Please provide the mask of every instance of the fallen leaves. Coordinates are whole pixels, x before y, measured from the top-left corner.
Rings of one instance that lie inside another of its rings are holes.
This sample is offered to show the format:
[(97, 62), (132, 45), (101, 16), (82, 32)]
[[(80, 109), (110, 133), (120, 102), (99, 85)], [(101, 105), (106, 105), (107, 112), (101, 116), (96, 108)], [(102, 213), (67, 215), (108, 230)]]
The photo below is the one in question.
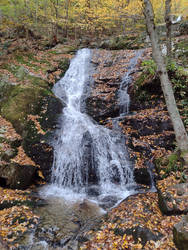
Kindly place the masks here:
[(26, 154), (22, 146), (21, 146), (19, 147), (18, 148), (18, 152), (16, 156), (16, 158), (15, 156), (12, 160), (11, 158), (11, 162), (18, 163), (20, 165), (28, 165), (37, 166), (33, 160), (32, 162), (32, 159), (26, 155)]
[(33, 228), (38, 222), (38, 216), (34, 215), (30, 208), (26, 206), (22, 205), (24, 206), (14, 206), (10, 208), (6, 209), (0, 210), (0, 226), (1, 224), (0, 231), (0, 235), (3, 239), (8, 245), (10, 248), (12, 245), (16, 246), (16, 240), (26, 232), (29, 228)]
[[(97, 232), (93, 231), (89, 236), (90, 240), (82, 245), (81, 249), (162, 249), (176, 249), (173, 242), (172, 230), (175, 223), (179, 222), (181, 216), (166, 216), (162, 215), (160, 210), (158, 206), (158, 198), (156, 193), (148, 193), (146, 194), (141, 194), (129, 197), (117, 207), (113, 209), (108, 214), (108, 218), (104, 220)], [(156, 240), (148, 239), (144, 244), (144, 239), (142, 234), (133, 237), (134, 234), (130, 234), (130, 230), (137, 230), (138, 227), (143, 230), (148, 230), (154, 235), (156, 235)]]

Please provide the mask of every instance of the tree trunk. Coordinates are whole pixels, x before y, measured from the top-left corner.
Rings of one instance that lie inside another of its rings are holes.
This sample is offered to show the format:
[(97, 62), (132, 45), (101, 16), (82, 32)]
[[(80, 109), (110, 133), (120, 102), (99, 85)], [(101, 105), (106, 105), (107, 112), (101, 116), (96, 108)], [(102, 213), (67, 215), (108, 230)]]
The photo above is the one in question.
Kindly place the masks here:
[(166, 34), (167, 38), (166, 42), (167, 50), (167, 55), (169, 59), (171, 59), (172, 43), (172, 28), (171, 15), (170, 17), (171, 11), (171, 0), (166, 0), (165, 3), (165, 14), (166, 30)]
[(153, 57), (156, 63), (158, 72), (160, 79), (162, 88), (166, 103), (167, 107), (173, 126), (175, 133), (177, 144), (180, 150), (183, 151), (188, 151), (188, 136), (185, 129), (184, 125), (182, 121), (178, 110), (177, 107), (171, 83), (169, 79), (163, 57), (160, 49), (157, 35), (154, 22), (154, 17), (152, 5), (150, 1), (151, 0), (143, 0), (144, 6), (144, 13), (146, 21), (147, 29), (148, 32), (152, 43), (152, 47)]

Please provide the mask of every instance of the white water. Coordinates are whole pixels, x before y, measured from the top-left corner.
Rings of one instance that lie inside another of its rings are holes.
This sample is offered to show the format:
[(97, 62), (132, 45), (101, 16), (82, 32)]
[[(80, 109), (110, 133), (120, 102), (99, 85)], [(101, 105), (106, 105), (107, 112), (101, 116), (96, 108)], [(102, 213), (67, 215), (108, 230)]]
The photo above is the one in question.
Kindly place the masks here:
[[(96, 185), (99, 193), (98, 198), (99, 200), (109, 195), (118, 197), (118, 199), (126, 198), (131, 193), (126, 189), (129, 185), (134, 184), (133, 173), (127, 155), (124, 141), (122, 137), (121, 133), (113, 131), (96, 124), (87, 114), (81, 112), (81, 101), (84, 89), (89, 82), (90, 78), (89, 74), (91, 66), (90, 64), (91, 52), (89, 49), (81, 49), (71, 62), (70, 66), (64, 77), (55, 85), (54, 90), (55, 95), (61, 99), (66, 105), (62, 113), (60, 128), (54, 146), (54, 161), (52, 171), (52, 185), (45, 190), (46, 195), (56, 195), (75, 200), (76, 197), (87, 197), (87, 190), (91, 185)], [(89, 162), (86, 156), (89, 151)], [(93, 174), (93, 179), (90, 178)]]
[(120, 111), (120, 115), (122, 116), (129, 113), (130, 98), (128, 93), (127, 93), (129, 85), (132, 81), (132, 77), (131, 75), (134, 71), (138, 61), (138, 58), (142, 55), (143, 51), (142, 50), (138, 50), (136, 53), (136, 55), (132, 58), (131, 59), (128, 66), (127, 71), (125, 75), (122, 80), (119, 91), (119, 97)]

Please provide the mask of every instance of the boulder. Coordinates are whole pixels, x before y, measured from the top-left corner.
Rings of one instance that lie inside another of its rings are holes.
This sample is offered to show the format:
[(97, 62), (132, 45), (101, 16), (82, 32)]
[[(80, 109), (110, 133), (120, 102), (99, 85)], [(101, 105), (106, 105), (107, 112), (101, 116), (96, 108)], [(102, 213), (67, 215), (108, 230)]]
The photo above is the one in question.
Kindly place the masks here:
[(166, 191), (162, 192), (161, 190), (158, 190), (159, 200), (159, 204), (160, 208), (163, 213), (168, 215), (175, 214), (184, 214), (188, 213), (188, 198), (187, 200), (188, 194), (188, 183), (182, 183), (169, 187)]
[(14, 163), (10, 163), (10, 164), (2, 166), (1, 164), (0, 169), (0, 177), (1, 183), (4, 182), (5, 182), (6, 186), (15, 189), (25, 189), (30, 185), (32, 181), (36, 171), (36, 167), (35, 167), (31, 165), (21, 165)]
[(184, 216), (183, 216), (182, 220), (178, 223), (174, 225), (173, 232), (174, 240), (176, 247), (180, 250), (187, 250), (188, 248), (188, 215)]

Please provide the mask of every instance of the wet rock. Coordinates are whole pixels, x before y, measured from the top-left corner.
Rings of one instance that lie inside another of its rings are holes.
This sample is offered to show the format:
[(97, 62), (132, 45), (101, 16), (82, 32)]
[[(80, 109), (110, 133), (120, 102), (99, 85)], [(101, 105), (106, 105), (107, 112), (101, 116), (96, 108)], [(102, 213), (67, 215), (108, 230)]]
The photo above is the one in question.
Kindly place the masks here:
[(88, 187), (86, 191), (89, 196), (99, 196), (100, 192), (99, 187), (97, 186), (92, 186)]
[(188, 194), (188, 183), (183, 183), (173, 186), (169, 187), (166, 191), (162, 192), (161, 190), (158, 190), (159, 200), (159, 206), (161, 210), (163, 213), (168, 215), (175, 214), (184, 214), (188, 213), (188, 198), (187, 200)]
[(103, 209), (107, 209), (112, 207), (118, 202), (118, 198), (114, 196), (107, 196), (101, 200), (99, 204)]
[(137, 169), (134, 169), (134, 178), (135, 180), (138, 184), (151, 185), (151, 179), (150, 174), (147, 169), (148, 168), (141, 168)]
[(173, 232), (174, 241), (177, 248), (181, 250), (187, 250), (188, 248), (188, 229), (187, 231), (188, 225), (188, 215), (187, 215), (183, 217), (180, 222), (174, 225)]
[(59, 115), (62, 111), (63, 106), (59, 99), (55, 97), (51, 96), (47, 96), (41, 100), (41, 101), (38, 113), (45, 107), (45, 113), (41, 114), (40, 120), (39, 120), (41, 127), (44, 131), (50, 131), (44, 135), (40, 134), (37, 130), (33, 121), (28, 121), (23, 131), (23, 140), (22, 144), (24, 149), (27, 154), (36, 164), (40, 165), (40, 167), (46, 180), (48, 181), (50, 177), (51, 172), (51, 168), (53, 161), (53, 148), (51, 144), (52, 139), (54, 139), (55, 134), (55, 129), (58, 124)]
[(14, 189), (25, 189), (30, 185), (32, 181), (36, 171), (36, 167), (29, 165), (21, 165), (14, 163), (12, 163), (4, 166), (0, 166), (0, 178), (5, 181), (6, 185), (7, 186)]
[(87, 132), (83, 135), (82, 142), (83, 152), (82, 159), (82, 163), (84, 167), (82, 169), (82, 174), (83, 182), (87, 184), (94, 184), (98, 183), (98, 177), (97, 168), (94, 155), (94, 147), (93, 143), (92, 138), (89, 132)]
[(94, 120), (99, 121), (103, 120), (109, 117), (117, 117), (119, 114), (119, 106), (117, 103), (117, 99), (113, 98), (109, 99), (111, 100), (106, 100), (101, 98), (100, 94), (97, 96), (91, 96), (86, 99), (87, 114), (91, 116)]

